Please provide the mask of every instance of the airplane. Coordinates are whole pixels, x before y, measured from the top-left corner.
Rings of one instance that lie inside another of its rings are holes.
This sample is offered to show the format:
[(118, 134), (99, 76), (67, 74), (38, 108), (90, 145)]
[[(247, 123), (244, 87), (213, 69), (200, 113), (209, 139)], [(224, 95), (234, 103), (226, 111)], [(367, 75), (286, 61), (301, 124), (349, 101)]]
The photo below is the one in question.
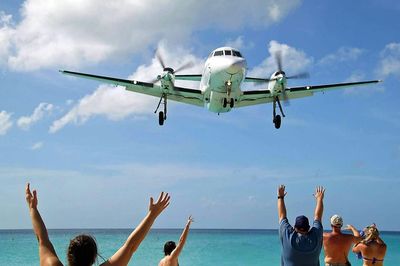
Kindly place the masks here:
[[(306, 72), (295, 75), (287, 76), (282, 68), (282, 56), (279, 50), (275, 55), (278, 70), (273, 73), (269, 78), (246, 77), (247, 63), (239, 50), (231, 47), (220, 47), (211, 52), (206, 61), (201, 74), (191, 74), (179, 75), (175, 73), (191, 67), (191, 62), (183, 65), (175, 70), (165, 64), (160, 53), (157, 49), (155, 55), (164, 71), (151, 82), (124, 79), (63, 70), (59, 70), (63, 74), (96, 80), (101, 82), (125, 87), (126, 90), (153, 96), (160, 98), (155, 113), (159, 110), (161, 103), (164, 108), (159, 113), (159, 126), (163, 125), (167, 117), (167, 101), (171, 100), (206, 108), (210, 111), (218, 114), (228, 112), (235, 108), (268, 103), (272, 103), (272, 120), (276, 129), (280, 129), (282, 117), (285, 117), (281, 101), (288, 102), (289, 100), (311, 96), (316, 92), (322, 92), (335, 89), (378, 83), (382, 80), (371, 80), (365, 81), (291, 87), (286, 86), (289, 79), (306, 78), (310, 75)], [(263, 83), (267, 85), (265, 90), (240, 90), (243, 82)], [(188, 80), (201, 82), (198, 89), (175, 86), (175, 80)], [(279, 107), (280, 115), (275, 111)]]

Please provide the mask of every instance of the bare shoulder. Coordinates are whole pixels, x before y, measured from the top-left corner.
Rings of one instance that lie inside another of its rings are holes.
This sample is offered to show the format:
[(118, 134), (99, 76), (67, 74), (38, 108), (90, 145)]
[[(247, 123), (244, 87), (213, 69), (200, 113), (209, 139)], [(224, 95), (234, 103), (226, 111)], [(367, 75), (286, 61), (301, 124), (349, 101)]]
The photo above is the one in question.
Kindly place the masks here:
[(63, 265), (59, 259), (57, 257), (53, 256), (51, 256), (47, 257), (44, 261), (44, 265), (53, 266), (63, 266)]

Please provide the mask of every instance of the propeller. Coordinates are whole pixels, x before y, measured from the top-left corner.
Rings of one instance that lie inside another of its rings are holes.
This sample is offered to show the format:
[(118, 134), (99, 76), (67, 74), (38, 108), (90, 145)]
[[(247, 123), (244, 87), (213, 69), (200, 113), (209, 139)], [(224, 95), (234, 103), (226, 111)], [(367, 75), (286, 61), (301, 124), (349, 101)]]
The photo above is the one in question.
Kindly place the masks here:
[[(165, 64), (165, 61), (160, 52), (158, 48), (155, 52), (155, 55), (160, 65), (163, 69), (163, 71), (166, 71), (174, 75), (177, 73), (189, 68), (193, 67), (194, 63), (191, 61), (188, 62), (180, 66), (174, 70), (173, 68), (169, 67)], [(154, 83), (160, 80), (161, 78), (161, 76), (156, 77), (151, 83)]]
[[(283, 71), (282, 56), (282, 51), (279, 50), (274, 53), (276, 63), (278, 68), (278, 73), (282, 75), (285, 79), (300, 79), (309, 78), (309, 76), (310, 76), (308, 72), (302, 72), (294, 75), (288, 76), (285, 75), (287, 74)], [(289, 105), (289, 100), (288, 95), (285, 88), (282, 90), (282, 94), (284, 102), (287, 105)]]

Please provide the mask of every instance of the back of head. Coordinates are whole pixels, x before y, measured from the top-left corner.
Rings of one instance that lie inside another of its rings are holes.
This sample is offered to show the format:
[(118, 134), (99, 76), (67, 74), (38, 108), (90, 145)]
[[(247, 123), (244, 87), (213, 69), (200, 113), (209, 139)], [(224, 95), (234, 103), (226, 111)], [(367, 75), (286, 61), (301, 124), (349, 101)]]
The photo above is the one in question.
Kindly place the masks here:
[(341, 228), (343, 225), (343, 221), (342, 217), (336, 214), (331, 217), (330, 222), (332, 227)]
[(79, 235), (71, 240), (68, 248), (67, 257), (69, 266), (91, 266), (95, 262), (97, 255), (97, 246), (96, 242), (94, 238), (88, 235)]
[(308, 232), (310, 228), (309, 221), (307, 217), (303, 215), (297, 217), (296, 216), (295, 225), (294, 227), (301, 232), (307, 233)]
[(170, 255), (172, 252), (176, 247), (176, 245), (174, 241), (169, 241), (165, 243), (164, 247), (164, 251), (165, 255)]
[(370, 242), (375, 241), (379, 236), (379, 232), (376, 226), (374, 225), (370, 226), (369, 226), (364, 230), (365, 236), (364, 240), (362, 242), (366, 244)]

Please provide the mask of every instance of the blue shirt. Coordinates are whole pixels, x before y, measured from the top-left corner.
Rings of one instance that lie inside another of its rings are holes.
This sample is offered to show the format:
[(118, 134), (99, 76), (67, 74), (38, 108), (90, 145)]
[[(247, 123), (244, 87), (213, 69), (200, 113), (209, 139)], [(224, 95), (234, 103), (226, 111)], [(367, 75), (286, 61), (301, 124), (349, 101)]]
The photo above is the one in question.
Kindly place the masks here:
[(289, 223), (287, 218), (283, 218), (280, 224), (280, 237), (282, 245), (281, 266), (320, 266), (319, 259), (323, 241), (323, 229), (322, 225), (320, 221), (315, 220), (311, 229), (307, 234), (303, 234), (297, 233), (294, 229)]

